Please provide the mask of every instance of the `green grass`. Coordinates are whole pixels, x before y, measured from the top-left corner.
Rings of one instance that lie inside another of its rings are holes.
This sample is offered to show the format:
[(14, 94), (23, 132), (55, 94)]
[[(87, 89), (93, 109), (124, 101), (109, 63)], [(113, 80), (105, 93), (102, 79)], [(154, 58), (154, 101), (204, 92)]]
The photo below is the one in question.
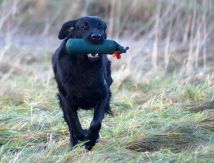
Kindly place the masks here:
[[(213, 162), (214, 142), (214, 106), (213, 102), (214, 92), (214, 78), (208, 78), (201, 82), (189, 83), (182, 82), (176, 75), (163, 78), (155, 78), (148, 83), (138, 84), (128, 80), (118, 83), (114, 83), (112, 88), (113, 96), (111, 104), (114, 112), (114, 117), (106, 116), (102, 126), (100, 142), (94, 147), (92, 151), (86, 151), (81, 145), (71, 152), (69, 141), (69, 134), (56, 98), (56, 87), (54, 81), (48, 77), (40, 79), (36, 79), (33, 77), (23, 77), (15, 76), (6, 82), (1, 80), (0, 85), (6, 90), (0, 97), (0, 154), (1, 162), (69, 162), (73, 161), (78, 162), (172, 162)], [(92, 112), (88, 111), (79, 111), (83, 127), (88, 127), (92, 118)], [(197, 110), (199, 107), (204, 109)]]

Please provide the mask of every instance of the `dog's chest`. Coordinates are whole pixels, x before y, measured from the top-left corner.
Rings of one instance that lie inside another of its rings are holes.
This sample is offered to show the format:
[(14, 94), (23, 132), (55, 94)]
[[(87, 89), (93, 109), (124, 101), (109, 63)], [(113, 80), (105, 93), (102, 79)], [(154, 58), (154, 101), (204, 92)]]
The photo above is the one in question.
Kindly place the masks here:
[(79, 74), (76, 76), (72, 83), (74, 86), (75, 92), (76, 92), (82, 96), (93, 95), (97, 94), (101, 94), (102, 93), (105, 86), (105, 80), (103, 76), (92, 74), (95, 72), (84, 72), (86, 73)]
[(77, 82), (77, 80), (74, 84), (75, 86), (73, 87), (72, 94), (75, 98), (77, 102), (79, 107), (87, 109), (87, 108), (91, 108), (96, 106), (97, 102), (102, 99), (105, 95), (106, 93), (106, 89), (107, 89), (104, 83), (104, 81), (102, 81), (99, 79), (90, 78), (90, 76), (89, 76), (85, 75), (87, 76), (81, 77), (78, 79), (83, 81), (85, 82)]
[(104, 75), (99, 69), (91, 69), (79, 70), (75, 68), (73, 68), (72, 70), (63, 76), (67, 78), (67, 80), (66, 78), (68, 88), (72, 94), (73, 95), (77, 98), (79, 98), (90, 99), (92, 96), (93, 98), (94, 99), (98, 99), (104, 95), (106, 87)]
[(62, 75), (61, 78), (63, 81), (65, 89), (72, 98), (77, 102), (80, 107), (81, 104), (83, 109), (84, 108), (94, 107), (101, 98), (105, 96), (108, 88), (106, 84), (105, 73), (105, 67), (103, 63), (102, 62), (92, 63), (94, 64), (85, 65), (85, 62), (82, 62), (71, 59), (69, 57), (65, 57), (61, 62), (62, 67), (61, 65), (62, 70), (60, 74)]

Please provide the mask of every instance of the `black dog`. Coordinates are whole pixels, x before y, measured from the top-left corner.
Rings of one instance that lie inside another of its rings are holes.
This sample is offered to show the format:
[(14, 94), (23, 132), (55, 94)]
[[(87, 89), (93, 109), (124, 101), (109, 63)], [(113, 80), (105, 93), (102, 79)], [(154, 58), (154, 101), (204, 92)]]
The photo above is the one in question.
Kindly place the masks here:
[[(59, 39), (64, 39), (59, 47), (56, 51), (52, 58), (53, 69), (59, 92), (58, 95), (61, 107), (63, 112), (64, 118), (69, 128), (71, 139), (71, 143), (73, 147), (79, 142), (77, 140), (86, 141), (85, 148), (89, 150), (94, 146), (96, 142), (99, 138), (99, 132), (101, 128), (101, 124), (105, 113), (112, 114), (109, 104), (111, 96), (110, 87), (113, 81), (111, 75), (111, 67), (110, 62), (107, 58), (106, 54), (70, 55), (67, 52), (65, 47), (66, 41), (70, 38), (82, 38), (87, 40), (95, 44), (99, 44), (103, 42), (106, 38), (106, 23), (97, 17), (90, 16), (88, 17), (84, 17), (74, 20), (69, 21), (63, 24), (58, 36)], [(94, 114), (93, 119), (88, 130), (83, 130), (79, 121), (77, 111), (80, 108), (85, 109), (89, 109), (94, 108)]]

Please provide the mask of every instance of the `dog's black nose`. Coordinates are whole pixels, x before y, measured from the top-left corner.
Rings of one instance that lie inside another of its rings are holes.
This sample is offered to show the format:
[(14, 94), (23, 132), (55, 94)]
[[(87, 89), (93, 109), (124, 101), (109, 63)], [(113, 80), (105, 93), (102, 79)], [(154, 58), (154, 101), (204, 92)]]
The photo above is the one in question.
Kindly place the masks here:
[(101, 39), (101, 34), (98, 34), (95, 33), (91, 34), (91, 40), (96, 41), (100, 41)]

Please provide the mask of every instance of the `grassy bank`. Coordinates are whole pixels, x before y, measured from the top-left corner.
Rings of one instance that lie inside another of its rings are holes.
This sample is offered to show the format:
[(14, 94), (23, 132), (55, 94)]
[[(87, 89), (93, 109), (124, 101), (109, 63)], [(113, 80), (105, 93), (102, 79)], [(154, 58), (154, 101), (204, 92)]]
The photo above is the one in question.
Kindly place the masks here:
[[(82, 147), (78, 147), (74, 150), (70, 151), (68, 131), (62, 117), (55, 94), (56, 93), (55, 84), (48, 74), (45, 78), (26, 77), (14, 76), (7, 81), (0, 81), (1, 88), (0, 103), (0, 145), (0, 154), (1, 162), (64, 162), (68, 161), (83, 162), (87, 161), (98, 162), (124, 162), (128, 161), (132, 162), (153, 161), (193, 161), (198, 162), (205, 161), (214, 162), (213, 152), (214, 142), (214, 84), (214, 79), (211, 75), (202, 81), (195, 81), (191, 83), (184, 80), (179, 79), (179, 75), (169, 76), (162, 78), (156, 77), (147, 83), (137, 84), (128, 80), (121, 82), (114, 83), (112, 88), (113, 94), (113, 98), (111, 103), (114, 113), (114, 117), (107, 116), (104, 121), (101, 132), (101, 140), (90, 153)], [(89, 125), (92, 115), (90, 111), (80, 111), (80, 116), (85, 127)]]

